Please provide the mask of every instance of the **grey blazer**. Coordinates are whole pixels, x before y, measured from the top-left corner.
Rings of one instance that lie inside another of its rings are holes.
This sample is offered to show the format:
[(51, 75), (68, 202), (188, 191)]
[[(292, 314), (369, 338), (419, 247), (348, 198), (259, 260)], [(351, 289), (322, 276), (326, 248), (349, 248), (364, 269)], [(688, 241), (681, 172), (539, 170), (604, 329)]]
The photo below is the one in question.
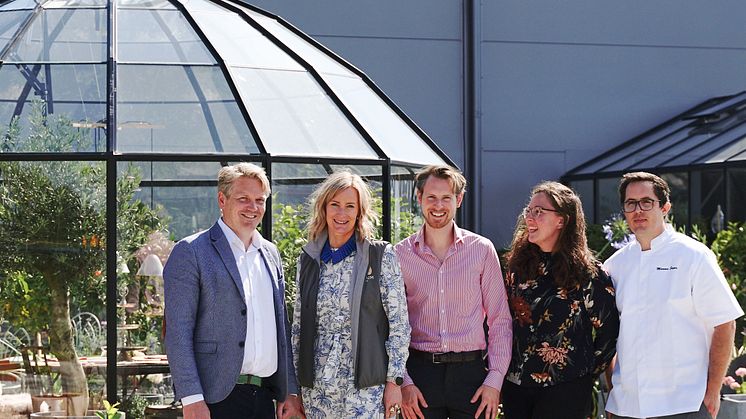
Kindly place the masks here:
[[(174, 248), (164, 268), (165, 297), (166, 349), (174, 385), (176, 399), (195, 394), (203, 394), (206, 403), (216, 403), (225, 399), (234, 387), (242, 365), (247, 324), (246, 315), (247, 308), (240, 276), (229, 244), (219, 225), (215, 223), (212, 228), (181, 240)], [(280, 257), (276, 246), (263, 238), (257, 245), (266, 267), (272, 278), (278, 353), (278, 369), (267, 381), (278, 401), (284, 401), (288, 393), (297, 395), (298, 389), (292, 361), (289, 326), (284, 299), (284, 280)]]

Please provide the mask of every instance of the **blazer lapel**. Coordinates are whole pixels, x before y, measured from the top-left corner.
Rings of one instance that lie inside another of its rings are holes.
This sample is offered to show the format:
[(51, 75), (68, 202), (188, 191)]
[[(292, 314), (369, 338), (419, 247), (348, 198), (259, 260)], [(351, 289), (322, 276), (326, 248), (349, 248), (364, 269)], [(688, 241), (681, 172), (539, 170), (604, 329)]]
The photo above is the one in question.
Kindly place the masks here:
[(212, 242), (221, 258), (227, 270), (243, 300), (246, 298), (244, 292), (243, 286), (233, 253), (227, 240), (218, 223), (215, 223), (213, 227), (210, 230), (210, 235)]

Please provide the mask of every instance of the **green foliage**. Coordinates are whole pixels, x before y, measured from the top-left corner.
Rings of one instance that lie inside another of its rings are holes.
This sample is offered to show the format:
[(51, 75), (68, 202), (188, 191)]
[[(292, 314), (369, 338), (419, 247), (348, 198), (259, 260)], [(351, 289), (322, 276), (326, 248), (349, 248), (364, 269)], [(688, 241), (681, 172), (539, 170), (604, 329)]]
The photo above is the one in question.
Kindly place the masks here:
[(105, 409), (101, 412), (96, 412), (96, 416), (97, 416), (101, 419), (117, 419), (122, 416), (118, 413), (119, 409), (117, 407), (120, 403), (111, 404), (105, 399), (103, 402)]
[[(719, 264), (741, 307), (746, 307), (746, 223), (729, 222), (725, 228), (717, 233), (709, 244), (710, 248), (716, 256)], [(746, 347), (746, 337), (742, 332), (746, 331), (746, 320), (742, 317), (736, 320), (737, 327), (736, 340), (743, 340), (743, 342), (738, 342), (737, 346)], [(706, 234), (694, 225), (692, 237), (708, 244)]]
[(134, 394), (125, 401), (122, 406), (122, 410), (127, 412), (127, 419), (141, 419), (145, 417), (145, 410), (149, 403), (147, 399), (136, 394)]

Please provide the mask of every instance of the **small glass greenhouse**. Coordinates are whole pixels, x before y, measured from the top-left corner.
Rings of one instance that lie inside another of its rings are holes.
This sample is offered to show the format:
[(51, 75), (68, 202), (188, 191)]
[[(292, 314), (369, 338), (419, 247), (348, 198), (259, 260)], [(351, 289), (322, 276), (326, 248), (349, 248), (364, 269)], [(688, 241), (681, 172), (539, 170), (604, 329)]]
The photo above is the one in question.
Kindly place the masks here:
[(634, 171), (646, 171), (655, 173), (666, 179), (671, 188), (672, 212), (674, 223), (683, 226), (699, 225), (705, 232), (721, 228), (726, 221), (746, 221), (746, 91), (733, 95), (713, 98), (688, 110), (578, 167), (564, 175), (563, 180), (582, 195), (585, 212), (591, 222), (601, 223), (611, 215), (620, 211), (617, 189), (622, 174)]
[[(220, 166), (244, 160), (262, 165), (270, 176), (273, 192), (262, 226), (263, 234), (278, 243), (288, 264), (293, 265), (304, 221), (302, 207), (313, 188), (334, 170), (345, 166), (365, 177), (376, 191), (382, 239), (400, 240), (418, 227), (413, 189), (413, 171), (426, 164), (454, 163), (360, 70), (275, 15), (234, 0), (15, 0), (0, 3), (0, 219), (0, 358), (18, 362), (26, 346), (39, 346), (35, 353), (48, 352), (52, 360), (50, 392), (88, 392), (91, 397), (119, 398), (133, 406), (133, 396), (161, 401), (169, 386), (167, 368), (140, 371), (130, 366), (140, 357), (161, 355), (162, 283), (159, 267), (166, 259), (173, 241), (211, 226), (219, 215), (216, 203), (216, 175)], [(88, 379), (83, 388), (70, 378), (83, 374)], [(158, 257), (153, 266), (144, 263), (150, 254)]]

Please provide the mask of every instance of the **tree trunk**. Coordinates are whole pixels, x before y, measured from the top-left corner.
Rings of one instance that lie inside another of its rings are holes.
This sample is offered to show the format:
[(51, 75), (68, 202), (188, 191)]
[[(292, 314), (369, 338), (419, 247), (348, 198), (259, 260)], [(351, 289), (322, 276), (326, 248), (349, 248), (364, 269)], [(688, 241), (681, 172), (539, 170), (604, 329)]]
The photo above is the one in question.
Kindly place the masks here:
[(87, 378), (77, 356), (74, 345), (69, 303), (69, 292), (66, 280), (58, 277), (50, 272), (43, 272), (45, 279), (50, 288), (51, 302), (51, 314), (49, 335), (50, 353), (56, 356), (60, 364), (59, 371), (63, 394), (77, 394), (84, 398), (85, 403), (76, 404), (70, 403), (74, 406), (68, 406), (68, 414), (75, 415), (84, 415), (88, 405), (88, 391)]

